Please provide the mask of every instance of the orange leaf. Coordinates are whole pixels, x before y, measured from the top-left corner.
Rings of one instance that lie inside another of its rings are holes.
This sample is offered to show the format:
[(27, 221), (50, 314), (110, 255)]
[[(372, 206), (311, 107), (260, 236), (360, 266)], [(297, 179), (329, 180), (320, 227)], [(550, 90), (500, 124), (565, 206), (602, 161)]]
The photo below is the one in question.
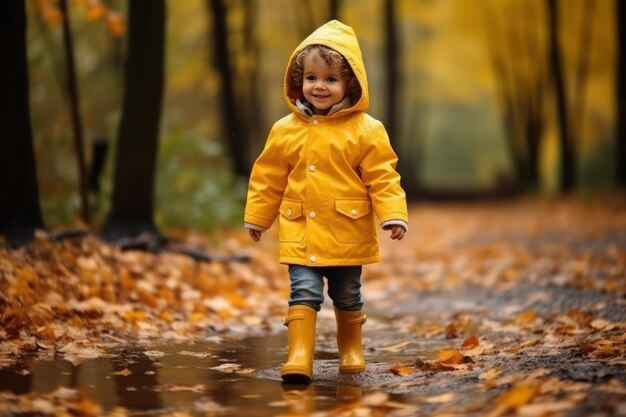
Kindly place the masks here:
[(402, 365), (396, 365), (389, 369), (389, 370), (392, 374), (400, 376), (407, 376), (412, 374), (415, 373), (415, 368)]
[(502, 394), (497, 400), (497, 404), (505, 407), (510, 410), (524, 405), (531, 401), (539, 391), (539, 386), (534, 384), (520, 384), (515, 386), (510, 390)]
[(160, 319), (168, 323), (173, 321), (173, 315), (168, 311), (162, 311), (160, 314)]
[(470, 336), (462, 343), (461, 347), (464, 349), (471, 349), (476, 347), (479, 346), (479, 340), (477, 336)]
[(51, 341), (55, 339), (55, 337), (54, 328), (49, 324), (45, 324), (47, 325), (43, 326), (37, 330), (37, 336), (42, 339), (47, 341)]
[(87, 11), (86, 16), (87, 20), (92, 21), (97, 20), (102, 18), (106, 15), (108, 10), (107, 6), (99, 2), (91, 2)]
[(144, 311), (140, 311), (135, 310), (131, 311), (127, 311), (123, 313), (123, 317), (127, 322), (132, 323), (136, 323), (140, 321), (146, 321), (147, 317)]
[(126, 368), (120, 371), (114, 372), (113, 371), (113, 375), (126, 376), (128, 376), (132, 374), (132, 370), (131, 372), (128, 368)]
[(106, 18), (107, 27), (110, 33), (115, 37), (120, 37), (124, 34), (125, 30), (124, 20), (122, 14), (118, 12), (109, 11)]
[(123, 289), (127, 290), (131, 290), (135, 288), (136, 284), (135, 282), (126, 269), (124, 269), (120, 272), (119, 281), (120, 285)]
[(438, 352), (438, 359), (441, 363), (448, 364), (462, 364), (465, 360), (465, 356), (455, 349), (444, 349), (439, 351)]
[(526, 310), (518, 315), (515, 319), (516, 324), (527, 324), (533, 322), (537, 317), (537, 315), (536, 311), (532, 310)]

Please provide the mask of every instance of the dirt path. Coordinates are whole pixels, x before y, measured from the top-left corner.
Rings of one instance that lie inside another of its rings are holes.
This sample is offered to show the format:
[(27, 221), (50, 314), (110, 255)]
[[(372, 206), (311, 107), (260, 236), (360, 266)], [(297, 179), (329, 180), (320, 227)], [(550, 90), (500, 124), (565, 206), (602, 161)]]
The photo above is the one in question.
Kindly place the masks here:
[(284, 267), (275, 266), (275, 241), (270, 233), (262, 245), (251, 246), (240, 232), (229, 233), (213, 246), (204, 238), (189, 235), (189, 241), (210, 250), (228, 253), (250, 250), (251, 264), (201, 264), (174, 254), (119, 253), (91, 239), (57, 246), (43, 240), (22, 251), (0, 252), (3, 302), (0, 353), (0, 414), (71, 412), (84, 415), (174, 415), (275, 416), (280, 415), (321, 416), (626, 416), (626, 203), (616, 197), (593, 201), (528, 201), (466, 205), (417, 205), (411, 209), (409, 235), (400, 243), (383, 238), (383, 262), (365, 268), (364, 293), (369, 319), (363, 330), (368, 370), (359, 376), (338, 375), (333, 312), (327, 303), (319, 315), (315, 381), (307, 387), (283, 386), (277, 372), (286, 352), (285, 331), (281, 325), (288, 289)]

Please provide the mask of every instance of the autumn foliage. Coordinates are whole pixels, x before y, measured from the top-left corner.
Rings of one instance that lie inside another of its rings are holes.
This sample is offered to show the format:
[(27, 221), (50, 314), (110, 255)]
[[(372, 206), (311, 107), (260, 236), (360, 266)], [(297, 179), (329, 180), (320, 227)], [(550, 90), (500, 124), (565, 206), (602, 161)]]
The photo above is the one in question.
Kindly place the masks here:
[[(621, 377), (626, 363), (626, 252), (624, 248), (626, 214), (624, 199), (612, 197), (600, 200), (524, 201), (467, 205), (415, 205), (410, 210), (411, 231), (401, 243), (383, 238), (383, 262), (364, 268), (364, 293), (369, 319), (363, 330), (369, 375), (373, 375), (376, 389), (327, 411), (317, 411), (319, 416), (351, 416), (359, 410), (375, 415), (411, 415), (421, 407), (442, 412), (423, 415), (530, 416), (560, 416), (580, 407), (592, 407), (595, 394), (607, 399), (604, 407), (617, 407), (616, 399), (626, 393)], [(272, 228), (262, 243), (253, 245), (243, 230), (225, 231), (211, 237), (189, 234), (181, 237), (187, 244), (217, 255), (250, 253), (250, 262), (200, 262), (178, 252), (123, 251), (92, 236), (53, 242), (44, 234), (22, 249), (0, 249), (0, 359), (4, 369), (23, 370), (24, 357), (54, 355), (76, 364), (108, 355), (115, 348), (136, 342), (146, 346), (145, 355), (157, 361), (162, 354), (157, 346), (173, 341), (197, 341), (217, 335), (233, 339), (281, 332), (289, 286), (285, 268), (276, 263), (276, 233)], [(85, 407), (85, 415), (98, 415), (98, 405), (76, 392), (65, 403), (58, 399), (70, 392), (47, 393), (47, 401), (61, 401), (64, 409)], [(258, 370), (233, 360), (209, 365), (214, 372), (253, 376)], [(318, 320), (318, 344), (334, 338), (334, 317), (323, 309)], [(299, 408), (316, 397), (306, 390), (287, 395), (281, 406)], [(158, 389), (204, 393), (204, 385), (172, 385)], [(411, 402), (397, 402), (388, 395), (395, 390), (412, 392)], [(32, 406), (37, 396), (9, 398), (13, 405), (25, 400)], [(134, 374), (130, 367), (116, 370), (116, 378)], [(211, 359), (212, 352), (178, 353)], [(263, 372), (278, 371), (279, 361)], [(209, 404), (216, 410), (223, 410), (219, 402)]]

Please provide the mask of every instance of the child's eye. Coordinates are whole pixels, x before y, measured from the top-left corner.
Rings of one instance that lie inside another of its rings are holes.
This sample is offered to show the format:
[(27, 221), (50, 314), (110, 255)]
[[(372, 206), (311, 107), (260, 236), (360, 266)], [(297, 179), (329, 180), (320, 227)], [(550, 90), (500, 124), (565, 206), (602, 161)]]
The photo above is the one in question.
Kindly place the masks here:
[(315, 76), (309, 75), (308, 77), (307, 75), (305, 79), (308, 81), (315, 81)]
[(337, 79), (333, 77), (329, 77), (327, 80), (327, 81), (332, 83), (337, 81)]

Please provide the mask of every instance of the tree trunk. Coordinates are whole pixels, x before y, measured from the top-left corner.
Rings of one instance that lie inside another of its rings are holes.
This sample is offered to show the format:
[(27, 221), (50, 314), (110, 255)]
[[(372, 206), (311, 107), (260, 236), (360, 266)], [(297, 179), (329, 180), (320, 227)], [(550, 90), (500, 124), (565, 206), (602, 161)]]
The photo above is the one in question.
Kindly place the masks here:
[(18, 246), (26, 243), (33, 238), (35, 230), (44, 228), (39, 201), (29, 104), (29, 86), (26, 47), (26, 22), (25, 3), (21, 0), (2, 0), (0, 4), (0, 54), (3, 58), (3, 63), (0, 67), (0, 83), (2, 90), (0, 97), (0, 134), (3, 140), (0, 156), (0, 189), (3, 195), (0, 207), (0, 232), (11, 246)]
[(549, 41), (549, 55), (551, 70), (551, 77), (555, 90), (556, 107), (560, 140), (560, 154), (561, 158), (560, 181), (560, 192), (565, 193), (571, 192), (574, 189), (576, 181), (576, 170), (575, 151), (571, 135), (568, 114), (564, 75), (561, 59), (561, 51), (558, 40), (559, 25), (559, 12), (556, 0), (547, 0)]
[(329, 19), (331, 20), (335, 19), (339, 20), (340, 19), (339, 15), (340, 7), (340, 0), (329, 0)]
[(164, 79), (165, 0), (128, 0), (129, 19), (127, 55), (125, 65), (125, 87), (121, 120), (118, 134), (111, 210), (102, 230), (102, 236), (109, 241), (115, 241), (127, 237), (136, 237), (142, 234), (161, 235), (153, 220), (155, 176)]
[(617, 51), (618, 59), (617, 64), (616, 121), (616, 183), (622, 189), (626, 188), (626, 3), (623, 1), (616, 1), (617, 14)]
[(67, 88), (70, 105), (76, 157), (77, 158), (79, 191), (81, 206), (81, 218), (88, 226), (91, 222), (88, 184), (88, 180), (86, 174), (86, 168), (84, 146), (82, 122), (79, 107), (79, 97), (73, 43), (73, 38), (70, 26), (70, 22), (69, 11), (67, 5), (67, 0), (61, 0), (59, 3), (63, 18), (63, 39), (65, 54)]
[(398, 132), (397, 111), (399, 76), (398, 65), (398, 52), (400, 48), (396, 31), (395, 10), (395, 0), (385, 0), (384, 5), (385, 33), (386, 76), (386, 95), (387, 99), (386, 106), (386, 127), (392, 144), (397, 143), (397, 136)]
[(223, 0), (210, 0), (210, 8), (213, 19), (213, 32), (212, 39), (214, 47), (214, 64), (222, 80), (222, 88), (221, 93), (224, 140), (229, 150), (234, 172), (238, 177), (245, 177), (249, 176), (250, 166), (247, 156), (248, 152), (247, 134), (246, 125), (238, 116), (238, 109), (236, 104), (233, 75), (228, 48), (228, 32), (226, 23), (227, 11)]

